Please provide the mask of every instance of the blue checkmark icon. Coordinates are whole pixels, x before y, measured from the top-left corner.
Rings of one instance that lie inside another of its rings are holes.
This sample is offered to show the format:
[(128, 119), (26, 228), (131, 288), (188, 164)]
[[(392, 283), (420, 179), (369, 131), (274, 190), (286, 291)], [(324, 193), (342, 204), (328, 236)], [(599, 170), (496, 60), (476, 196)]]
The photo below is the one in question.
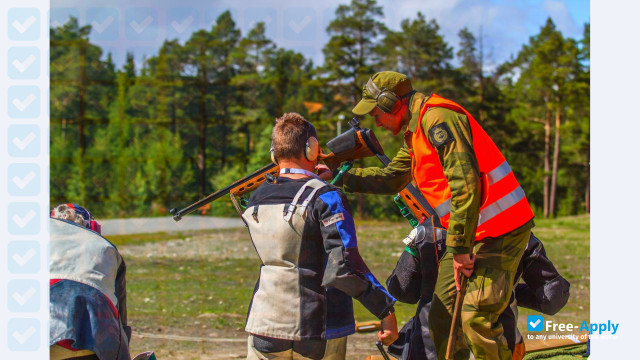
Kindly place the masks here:
[(28, 202), (18, 202), (14, 203), (9, 203), (8, 210), (8, 229), (10, 234), (15, 235), (34, 235), (40, 233), (40, 219), (42, 214), (40, 212), (40, 206), (38, 203)]
[(28, 241), (24, 240), (22, 241), (13, 241), (8, 243), (8, 258), (7, 260), (9, 272), (16, 274), (36, 274), (40, 269), (40, 263), (41, 259), (40, 250), (40, 244), (35, 241)]
[(13, 86), (8, 88), (8, 100), (9, 104), (8, 109), (8, 113), (11, 118), (21, 119), (30, 118), (37, 118), (40, 114), (40, 88), (36, 86)]
[(37, 157), (40, 153), (40, 126), (36, 125), (11, 125), (8, 129), (8, 136), (7, 140), (8, 146), (8, 152), (11, 157)]
[(40, 283), (36, 280), (18, 279), (20, 280), (11, 280), (8, 284), (8, 310), (11, 312), (27, 312), (31, 313), (36, 312), (40, 309)]
[(28, 318), (16, 318), (9, 320), (7, 332), (9, 350), (14, 351), (37, 351), (40, 347), (40, 322), (38, 319)]
[(9, 64), (8, 69), (8, 74), (11, 79), (24, 80), (40, 78), (40, 50), (35, 47), (11, 47), (8, 52), (8, 60)]
[(544, 321), (542, 316), (540, 315), (529, 315), (527, 318), (527, 330), (530, 331), (534, 332), (538, 332), (543, 330), (543, 325)]
[(34, 41), (39, 39), (40, 35), (40, 10), (36, 8), (14, 8), (9, 10), (8, 15), (8, 35), (10, 40), (17, 41)]
[(40, 167), (38, 164), (28, 163), (24, 163), (20, 164), (10, 164), (7, 171), (8, 179), (8, 186), (9, 194), (13, 196), (34, 196), (40, 194)]

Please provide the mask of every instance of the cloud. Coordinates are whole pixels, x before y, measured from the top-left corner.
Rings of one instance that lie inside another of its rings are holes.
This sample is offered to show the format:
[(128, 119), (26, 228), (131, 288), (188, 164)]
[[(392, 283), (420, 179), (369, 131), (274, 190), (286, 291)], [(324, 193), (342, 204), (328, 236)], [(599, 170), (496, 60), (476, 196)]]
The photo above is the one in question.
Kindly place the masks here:
[(552, 18), (558, 29), (566, 35), (572, 36), (575, 34), (581, 34), (581, 28), (577, 26), (577, 25), (567, 7), (566, 3), (561, 1), (555, 0), (547, 0), (542, 4), (548, 16)]

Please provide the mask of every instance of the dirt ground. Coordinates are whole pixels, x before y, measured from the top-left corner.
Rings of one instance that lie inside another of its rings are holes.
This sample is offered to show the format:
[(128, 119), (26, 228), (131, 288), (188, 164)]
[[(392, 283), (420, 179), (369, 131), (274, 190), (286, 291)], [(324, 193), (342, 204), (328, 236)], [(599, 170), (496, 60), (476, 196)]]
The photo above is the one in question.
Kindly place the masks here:
[[(183, 337), (177, 337), (169, 335), (169, 329), (157, 329), (156, 333), (135, 333), (131, 342), (131, 353), (136, 354), (148, 350), (155, 351), (158, 360), (183, 360), (198, 359), (202, 360), (225, 359), (246, 359), (247, 352), (246, 333), (235, 331), (218, 331), (209, 333), (207, 337), (194, 337), (193, 341)], [(375, 345), (376, 336), (374, 332), (367, 334), (355, 334), (349, 337), (348, 342), (347, 359), (360, 360), (366, 359), (368, 355), (380, 355)]]

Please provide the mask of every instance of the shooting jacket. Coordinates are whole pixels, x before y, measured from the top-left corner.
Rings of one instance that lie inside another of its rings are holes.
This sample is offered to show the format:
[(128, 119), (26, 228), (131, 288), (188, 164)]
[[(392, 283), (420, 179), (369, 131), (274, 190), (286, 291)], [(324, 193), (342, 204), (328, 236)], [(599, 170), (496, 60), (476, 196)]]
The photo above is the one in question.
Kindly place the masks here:
[(50, 218), (50, 258), (49, 262), (50, 282), (50, 346), (56, 344), (70, 350), (84, 349), (93, 351), (101, 359), (129, 360), (130, 356), (128, 346), (131, 334), (131, 328), (127, 326), (126, 287), (125, 279), (126, 267), (123, 259), (114, 245), (97, 233), (71, 222)]
[(340, 190), (317, 179), (296, 179), (280, 178), (274, 182), (267, 180), (251, 195), (248, 205), (242, 217), (248, 228), (256, 251), (261, 261), (260, 272), (249, 309), (245, 330), (253, 334), (288, 340), (329, 339), (343, 337), (355, 332), (352, 297), (360, 301), (372, 314), (381, 319), (392, 313), (395, 300), (378, 281), (367, 267), (358, 252), (355, 228), (346, 199)]

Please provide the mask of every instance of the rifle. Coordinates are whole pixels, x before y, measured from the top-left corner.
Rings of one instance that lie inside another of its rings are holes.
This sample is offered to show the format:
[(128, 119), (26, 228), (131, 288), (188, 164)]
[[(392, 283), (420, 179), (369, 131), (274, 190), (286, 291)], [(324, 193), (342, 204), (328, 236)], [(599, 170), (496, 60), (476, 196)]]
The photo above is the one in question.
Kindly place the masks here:
[[(434, 225), (441, 226), (439, 218), (434, 210), (413, 183), (410, 183), (394, 197), (394, 201), (398, 206), (402, 214), (414, 228), (416, 226), (425, 218), (433, 217)], [(384, 153), (381, 147), (371, 148), (371, 150), (385, 167), (392, 161), (388, 158)], [(360, 128), (358, 119), (354, 117), (349, 123), (352, 129), (359, 129)]]
[[(353, 160), (371, 156), (375, 154), (382, 153), (382, 149), (374, 133), (369, 129), (359, 127), (359, 122), (357, 127), (353, 127), (331, 140), (326, 144), (331, 152), (327, 154), (319, 153), (319, 160), (323, 162), (331, 169), (336, 169), (342, 164), (338, 174), (332, 181), (332, 185), (351, 168)], [(246, 207), (247, 200), (243, 195), (253, 191), (269, 177), (275, 177), (279, 172), (279, 166), (275, 164), (269, 164), (245, 177), (240, 179), (229, 185), (180, 210), (174, 208), (170, 210), (174, 221), (180, 221), (182, 217), (223, 196), (229, 194), (236, 211), (241, 215), (243, 211), (241, 207)]]

